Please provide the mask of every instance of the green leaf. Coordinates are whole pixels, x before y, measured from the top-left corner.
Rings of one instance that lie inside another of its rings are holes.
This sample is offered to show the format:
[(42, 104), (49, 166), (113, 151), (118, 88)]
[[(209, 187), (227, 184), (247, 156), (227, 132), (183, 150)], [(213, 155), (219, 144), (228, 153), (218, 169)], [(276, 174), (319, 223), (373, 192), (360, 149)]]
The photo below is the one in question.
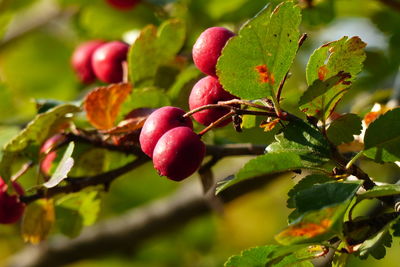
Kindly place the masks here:
[(152, 87), (148, 87), (150, 88), (146, 88), (134, 89), (132, 92), (127, 98), (123, 104), (121, 109), (120, 114), (126, 114), (134, 109), (146, 107), (144, 108), (157, 108), (170, 105), (171, 102), (167, 94), (162, 90), (158, 88)]
[(217, 194), (229, 187), (242, 181), (260, 176), (265, 175), (287, 171), (294, 170), (304, 167), (302, 163), (301, 158), (297, 155), (293, 153), (287, 152), (277, 152), (275, 153), (269, 153), (255, 158), (246, 163), (244, 167), (237, 173), (233, 179), (225, 181), (219, 183), (216, 192)]
[[(174, 102), (181, 97), (184, 92), (185, 89), (191, 89), (193, 86), (195, 81), (199, 78), (200, 74), (200, 71), (193, 65), (192, 65), (187, 68), (186, 68), (178, 75), (177, 76), (175, 81), (169, 89), (168, 91), (168, 95)], [(187, 96), (185, 93), (185, 103), (187, 103)]]
[(397, 108), (387, 112), (379, 117), (373, 122), (369, 126), (366, 131), (364, 139), (364, 143), (365, 145), (364, 150), (365, 150), (364, 154), (368, 157), (380, 163), (385, 162), (394, 162), (400, 160), (400, 114), (400, 108)]
[(287, 246), (268, 245), (266, 246), (256, 247), (244, 250), (241, 254), (230, 257), (224, 265), (226, 267), (255, 267), (274, 266), (279, 267), (288, 266), (292, 266), (296, 264), (295, 266), (314, 266), (308, 260), (313, 258), (322, 251), (322, 247), (318, 246), (301, 245)]
[(313, 99), (311, 103), (303, 104), (301, 108), (304, 110), (307, 115), (315, 116), (323, 120), (326, 120), (334, 109), (337, 104), (354, 80), (356, 76), (362, 69), (362, 64), (366, 57), (365, 54), (364, 49), (366, 45), (359, 37), (343, 37), (342, 39), (328, 43), (315, 50), (308, 63), (306, 73), (308, 85), (312, 85), (316, 80), (326, 81), (340, 73), (347, 73), (351, 76), (343, 82), (341, 82), (331, 87), (323, 94)]
[(287, 203), (287, 207), (290, 208), (296, 208), (295, 196), (301, 191), (311, 188), (312, 186), (316, 184), (320, 184), (330, 182), (332, 181), (332, 178), (322, 174), (312, 174), (305, 177), (298, 182), (288, 193), (289, 199), (288, 197)]
[(358, 251), (359, 255), (361, 259), (367, 259), (369, 254), (370, 255), (372, 256), (376, 259), (383, 259), (386, 254), (386, 248), (384, 247), (391, 247), (392, 239), (392, 237), (387, 229), (385, 229), (376, 235), (372, 238), (365, 241), (360, 247)]
[(13, 152), (17, 152), (21, 151), (25, 149), (32, 144), (39, 146), (46, 140), (54, 128), (58, 123), (62, 122), (66, 119), (66, 115), (73, 113), (79, 112), (80, 108), (74, 105), (66, 104), (64, 105), (58, 106), (36, 116), (33, 121), (28, 124), (24, 130), (23, 130), (4, 147), (4, 151)]
[(163, 23), (158, 30), (155, 26), (151, 25), (144, 28), (135, 42), (131, 47), (128, 56), (128, 61), (129, 75), (132, 83), (137, 87), (149, 86), (154, 85), (154, 79), (160, 66), (173, 60), (176, 55), (184, 44), (186, 28), (183, 22), (177, 19), (172, 19)]
[(7, 181), (11, 175), (11, 169), (13, 161), (22, 153), (29, 154), (29, 157), (32, 161), (37, 156), (41, 145), (53, 132), (58, 125), (69, 119), (68, 114), (79, 112), (80, 108), (76, 106), (68, 104), (58, 106), (38, 115), (16, 136), (7, 143), (3, 148), (3, 155), (0, 162), (0, 176)]
[(295, 195), (295, 204), (298, 218), (284, 230), (276, 236), (276, 240), (283, 245), (289, 245), (302, 243), (321, 242), (337, 234), (340, 234), (342, 230), (342, 221), (349, 204), (362, 183), (343, 183), (334, 182), (330, 183), (318, 184), (302, 191)]
[(56, 186), (67, 177), (68, 174), (74, 164), (74, 160), (71, 156), (74, 150), (75, 145), (74, 142), (70, 142), (65, 152), (62, 157), (61, 161), (60, 161), (51, 177), (47, 182), (43, 184), (46, 188), (51, 188)]
[(377, 198), (387, 196), (399, 195), (400, 193), (400, 185), (396, 184), (388, 184), (390, 185), (386, 185), (376, 186), (369, 190), (358, 195), (358, 201), (360, 201), (366, 199)]
[(319, 167), (330, 160), (331, 153), (328, 143), (318, 129), (302, 121), (296, 121), (294, 122), (290, 122), (284, 129), (282, 133), (276, 136), (277, 141), (269, 145), (266, 150), (268, 152), (289, 152), (298, 155), (301, 159), (304, 168), (314, 168)]
[[(91, 191), (83, 191), (67, 195), (57, 200), (56, 205), (58, 207), (62, 207), (62, 208), (77, 212), (82, 219), (82, 225), (88, 226), (93, 224), (97, 219), (98, 214), (100, 210), (101, 198), (100, 200), (99, 193), (95, 190)], [(78, 215), (70, 213), (71, 216), (76, 217)], [(73, 218), (71, 219), (77, 219)]]
[(229, 40), (223, 50), (217, 64), (217, 74), (224, 89), (239, 97), (247, 99), (257, 99), (273, 95), (293, 63), (298, 48), (299, 30), (299, 26), (301, 19), (300, 8), (292, 2), (284, 2), (278, 6), (273, 11), (270, 5), (263, 10), (255, 17), (243, 26), (238, 35)]
[(269, 255), (274, 251), (280, 248), (282, 246), (272, 245), (267, 245), (269, 246), (264, 246), (252, 248), (242, 251), (240, 255), (236, 255), (229, 258), (227, 262), (223, 265), (226, 267), (246, 267), (253, 266), (251, 267), (265, 266), (267, 260)]
[(66, 208), (62, 206), (56, 206), (55, 213), (56, 211), (56, 224), (61, 233), (71, 238), (77, 237), (80, 233), (83, 227), (83, 219), (79, 211), (72, 209)]
[(352, 135), (357, 135), (361, 133), (362, 127), (362, 122), (359, 116), (350, 113), (342, 116), (332, 122), (327, 130), (327, 134), (328, 138), (333, 144), (338, 145), (344, 143), (348, 143), (354, 140), (354, 136)]

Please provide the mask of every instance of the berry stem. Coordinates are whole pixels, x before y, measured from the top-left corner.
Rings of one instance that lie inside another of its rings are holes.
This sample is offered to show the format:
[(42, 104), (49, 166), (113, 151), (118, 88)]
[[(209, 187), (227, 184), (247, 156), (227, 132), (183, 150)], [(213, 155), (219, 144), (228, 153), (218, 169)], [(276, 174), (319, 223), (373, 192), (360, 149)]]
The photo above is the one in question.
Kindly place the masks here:
[(210, 104), (199, 107), (190, 111), (183, 115), (184, 118), (192, 116), (194, 114), (203, 110), (215, 108), (221, 108), (232, 109), (232, 107), (227, 105), (218, 103), (219, 104)]
[(231, 116), (235, 114), (235, 110), (231, 110), (231, 111), (220, 118), (214, 122), (212, 123), (201, 131), (198, 135), (201, 137), (202, 136), (210, 130), (217, 126), (227, 119), (231, 117)]

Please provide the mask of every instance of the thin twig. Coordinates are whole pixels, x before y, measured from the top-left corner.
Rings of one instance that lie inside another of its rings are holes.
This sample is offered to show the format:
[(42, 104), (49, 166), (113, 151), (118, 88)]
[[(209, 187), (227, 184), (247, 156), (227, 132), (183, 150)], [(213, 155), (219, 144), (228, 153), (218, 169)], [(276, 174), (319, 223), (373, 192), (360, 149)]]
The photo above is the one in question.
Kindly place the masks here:
[(208, 132), (210, 130), (224, 122), (226, 120), (233, 116), (235, 113), (236, 112), (232, 110), (220, 118), (209, 125), (201, 131), (198, 135), (201, 136)]

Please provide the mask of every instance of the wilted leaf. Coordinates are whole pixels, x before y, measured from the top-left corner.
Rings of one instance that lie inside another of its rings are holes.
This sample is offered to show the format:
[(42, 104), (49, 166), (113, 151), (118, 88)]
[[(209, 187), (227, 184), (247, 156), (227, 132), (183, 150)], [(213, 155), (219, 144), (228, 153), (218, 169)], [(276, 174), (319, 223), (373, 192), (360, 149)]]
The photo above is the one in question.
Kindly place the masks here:
[(64, 180), (67, 176), (74, 164), (74, 160), (71, 156), (74, 150), (75, 145), (74, 142), (70, 142), (61, 160), (57, 166), (49, 181), (43, 184), (45, 187), (50, 188), (57, 186), (60, 182)]
[(25, 212), (22, 224), (22, 235), (25, 242), (28, 242), (33, 244), (37, 244), (46, 239), (54, 223), (55, 219), (55, 214), (54, 207), (52, 199), (42, 199), (28, 205), (28, 206)]
[(98, 129), (102, 130), (106, 130), (111, 128), (115, 126), (115, 121), (119, 113), (120, 107), (121, 105), (131, 92), (131, 85), (126, 83), (120, 83), (118, 84), (112, 84), (106, 87), (99, 87), (89, 93), (86, 97), (84, 103), (84, 108), (86, 112), (86, 116), (91, 124)]
[(365, 146), (365, 150), (364, 154), (368, 157), (375, 160), (377, 162), (394, 162), (400, 160), (400, 123), (398, 123), (400, 120), (400, 108), (396, 108), (383, 114), (370, 124), (365, 133), (364, 142)]
[(276, 90), (290, 68), (295, 57), (298, 48), (299, 30), (299, 26), (301, 19), (300, 8), (292, 2), (285, 2), (277, 6), (274, 11), (270, 5), (243, 26), (238, 35), (230, 39), (223, 50), (217, 64), (217, 74), (224, 89), (239, 97), (247, 99), (256, 99), (273, 95)]

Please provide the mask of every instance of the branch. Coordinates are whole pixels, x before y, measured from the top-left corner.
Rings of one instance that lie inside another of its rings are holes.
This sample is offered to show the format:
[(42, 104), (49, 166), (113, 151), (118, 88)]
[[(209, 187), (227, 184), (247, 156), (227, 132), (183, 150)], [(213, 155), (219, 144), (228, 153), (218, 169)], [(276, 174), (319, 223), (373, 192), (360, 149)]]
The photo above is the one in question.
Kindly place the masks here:
[[(64, 186), (59, 186), (47, 189), (40, 189), (34, 195), (22, 196), (19, 198), (26, 203), (30, 203), (41, 198), (49, 198), (59, 194), (77, 192), (87, 187), (99, 185), (105, 185), (106, 187), (114, 180), (126, 173), (142, 165), (150, 160), (142, 151), (141, 155), (133, 161), (121, 167), (98, 175), (87, 177), (75, 177), (77, 178), (69, 177), (64, 180), (69, 183)], [(224, 157), (230, 156), (247, 155), (260, 155), (264, 153), (265, 146), (260, 146), (249, 144), (233, 144), (221, 146), (211, 145), (206, 147), (207, 155), (213, 156), (214, 160), (213, 165), (217, 161)], [(208, 168), (207, 163), (200, 171)], [(115, 146), (116, 149), (119, 146)]]
[(396, 9), (394, 10), (400, 11), (400, 2), (399, 2), (395, 0), (377, 0), (391, 8)]
[[(131, 254), (143, 243), (153, 237), (178, 229), (192, 220), (201, 216), (208, 214), (212, 210), (209, 205), (209, 196), (204, 196), (199, 187), (194, 184), (189, 184), (173, 195), (138, 208), (120, 217), (101, 222), (94, 226), (85, 228), (79, 237), (73, 240), (62, 237), (57, 237), (47, 243), (44, 243), (38, 246), (28, 246), (11, 258), (7, 266), (12, 267), (35, 267), (50, 266), (54, 267), (72, 263), (82, 259), (97, 258), (112, 253), (119, 253), (127, 251)], [(264, 176), (246, 181), (239, 184), (235, 185), (223, 192), (218, 197), (224, 203), (228, 202), (248, 192), (259, 189), (269, 183), (281, 176)]]

